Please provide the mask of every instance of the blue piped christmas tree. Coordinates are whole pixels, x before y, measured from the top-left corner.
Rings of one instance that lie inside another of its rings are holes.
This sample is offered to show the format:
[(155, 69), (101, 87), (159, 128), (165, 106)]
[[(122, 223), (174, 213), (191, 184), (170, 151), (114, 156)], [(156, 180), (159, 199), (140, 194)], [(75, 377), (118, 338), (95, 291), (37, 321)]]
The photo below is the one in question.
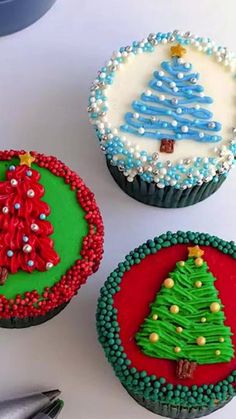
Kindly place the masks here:
[(223, 138), (215, 133), (221, 132), (221, 123), (212, 120), (213, 114), (205, 106), (213, 103), (213, 99), (209, 96), (205, 96), (203, 87), (198, 84), (199, 73), (192, 72), (192, 64), (184, 62), (182, 58), (186, 51), (181, 45), (171, 46), (171, 61), (165, 61), (161, 63), (161, 70), (153, 73), (154, 78), (149, 83), (149, 87), (147, 91), (141, 94), (140, 99), (133, 102), (132, 105), (133, 112), (129, 112), (125, 114), (125, 124), (119, 128), (124, 132), (134, 134), (139, 136), (161, 141), (160, 152), (172, 153), (174, 150), (174, 142), (180, 140), (194, 140), (200, 142), (207, 142), (214, 143), (219, 141)]

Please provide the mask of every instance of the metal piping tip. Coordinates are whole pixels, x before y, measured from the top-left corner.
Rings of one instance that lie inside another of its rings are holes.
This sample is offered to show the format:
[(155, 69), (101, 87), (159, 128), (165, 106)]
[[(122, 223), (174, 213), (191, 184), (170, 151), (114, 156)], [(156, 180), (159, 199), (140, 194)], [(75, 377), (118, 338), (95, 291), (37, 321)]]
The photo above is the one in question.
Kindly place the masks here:
[(61, 394), (61, 391), (57, 389), (55, 390), (48, 391), (41, 393), (44, 395), (47, 397), (48, 397), (49, 400), (52, 401), (56, 398)]
[(58, 417), (59, 413), (60, 413), (64, 406), (64, 402), (62, 400), (58, 399), (56, 400), (48, 406), (44, 408), (41, 412), (41, 413), (45, 413), (43, 414), (48, 415), (48, 417), (53, 419)]

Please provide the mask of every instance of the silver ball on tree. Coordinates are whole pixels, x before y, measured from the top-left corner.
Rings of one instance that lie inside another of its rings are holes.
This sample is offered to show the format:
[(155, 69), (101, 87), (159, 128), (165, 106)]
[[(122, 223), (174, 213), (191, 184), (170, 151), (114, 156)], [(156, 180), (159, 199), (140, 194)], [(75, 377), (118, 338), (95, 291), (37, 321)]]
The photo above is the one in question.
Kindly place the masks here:
[(18, 181), (15, 179), (11, 179), (10, 184), (11, 182), (11, 186), (16, 187), (18, 185)]
[(32, 249), (31, 245), (27, 244), (23, 246), (23, 252), (25, 253), (29, 253), (33, 250)]
[(27, 195), (29, 198), (33, 198), (35, 195), (35, 193), (33, 189), (30, 189), (27, 191)]
[(54, 266), (52, 262), (47, 262), (46, 265), (46, 269), (49, 270)]
[(39, 226), (35, 223), (31, 224), (31, 230), (35, 232), (37, 232), (39, 230)]

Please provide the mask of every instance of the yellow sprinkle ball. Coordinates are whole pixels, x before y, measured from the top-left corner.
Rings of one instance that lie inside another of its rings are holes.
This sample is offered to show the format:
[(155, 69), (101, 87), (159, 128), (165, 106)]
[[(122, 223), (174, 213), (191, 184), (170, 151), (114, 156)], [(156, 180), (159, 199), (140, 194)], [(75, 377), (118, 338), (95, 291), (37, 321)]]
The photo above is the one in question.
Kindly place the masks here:
[(219, 303), (217, 302), (215, 302), (210, 305), (210, 310), (212, 313), (216, 313), (220, 311), (220, 307), (221, 308)]
[(201, 288), (202, 286), (202, 282), (200, 281), (196, 281), (195, 284), (196, 289), (197, 288)]
[(156, 333), (151, 333), (149, 337), (149, 341), (152, 343), (156, 343), (159, 339), (159, 335)]
[(199, 346), (202, 346), (206, 344), (206, 338), (203, 336), (199, 336), (201, 337), (198, 337), (196, 341)]
[(181, 348), (179, 347), (175, 347), (174, 350), (176, 353), (180, 353), (181, 352)]
[(195, 259), (195, 264), (197, 267), (201, 267), (203, 264), (204, 260), (201, 258), (199, 257)]
[(152, 317), (153, 320), (157, 320), (158, 319), (158, 315), (156, 314), (155, 313)]
[(164, 284), (165, 288), (168, 288), (169, 289), (174, 287), (174, 283), (173, 279), (169, 278), (168, 278), (164, 280)]
[(172, 305), (170, 308), (170, 312), (173, 314), (175, 314), (179, 313), (179, 306), (175, 305)]
[(180, 327), (176, 327), (176, 332), (178, 333), (182, 333), (183, 332), (183, 328), (179, 326)]

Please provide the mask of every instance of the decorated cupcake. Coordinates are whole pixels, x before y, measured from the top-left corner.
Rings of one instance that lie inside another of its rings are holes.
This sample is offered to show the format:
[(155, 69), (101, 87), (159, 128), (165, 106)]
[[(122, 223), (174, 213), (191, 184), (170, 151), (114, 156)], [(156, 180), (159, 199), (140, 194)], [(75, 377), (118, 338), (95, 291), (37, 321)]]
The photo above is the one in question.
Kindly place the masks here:
[(182, 207), (194, 204), (208, 197), (218, 189), (225, 179), (233, 164), (236, 153), (235, 106), (234, 100), (236, 65), (236, 58), (225, 48), (218, 46), (209, 39), (194, 36), (188, 32), (184, 34), (176, 31), (170, 33), (150, 34), (147, 39), (140, 42), (133, 42), (131, 46), (122, 47), (101, 70), (92, 86), (88, 109), (110, 172), (120, 187), (132, 197), (147, 204), (162, 207)]
[(0, 326), (12, 328), (17, 327), (25, 327), (42, 323), (60, 312), (77, 292), (81, 285), (86, 282), (87, 277), (98, 269), (103, 249), (103, 226), (101, 217), (92, 193), (88, 189), (77, 175), (61, 162), (54, 157), (48, 157), (43, 154), (13, 151), (2, 151), (0, 155), (0, 271)]
[(172, 418), (192, 418), (204, 416), (222, 407), (232, 399), (235, 394), (236, 384), (236, 325), (235, 321), (236, 299), (234, 295), (236, 279), (236, 245), (207, 234), (188, 232), (168, 233), (147, 242), (129, 253), (126, 257), (110, 275), (101, 291), (97, 313), (97, 323), (99, 338), (106, 355), (122, 385), (138, 403), (155, 413)]

